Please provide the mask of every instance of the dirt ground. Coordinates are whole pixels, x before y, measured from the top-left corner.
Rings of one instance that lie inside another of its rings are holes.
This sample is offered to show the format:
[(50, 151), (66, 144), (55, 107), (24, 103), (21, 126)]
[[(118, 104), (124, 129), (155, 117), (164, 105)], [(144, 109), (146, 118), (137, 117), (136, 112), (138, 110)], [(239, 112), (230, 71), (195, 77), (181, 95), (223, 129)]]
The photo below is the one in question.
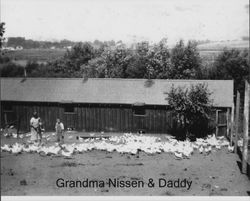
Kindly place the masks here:
[[(196, 152), (188, 159), (177, 160), (172, 154), (164, 153), (149, 155), (140, 151), (139, 155), (121, 154), (116, 152), (108, 153), (105, 151), (98, 151), (96, 150), (73, 155), (72, 159), (61, 156), (43, 156), (36, 153), (23, 153), (15, 155), (5, 152), (1, 152), (1, 194), (6, 195), (102, 195), (150, 195), (159, 196), (174, 195), (183, 196), (192, 195), (207, 196), (212, 195), (221, 196), (248, 196), (250, 193), (250, 179), (245, 175), (241, 174), (239, 167), (237, 163), (240, 161), (238, 155), (231, 153), (225, 148), (221, 150), (215, 151), (207, 155)], [(128, 181), (142, 181), (147, 184), (151, 177), (155, 183), (155, 187), (150, 188), (146, 185), (143, 188), (126, 188), (102, 187), (85, 188), (83, 187), (76, 188), (72, 187), (59, 188), (55, 182), (60, 178), (67, 180), (88, 180), (107, 181), (109, 178), (114, 179)], [(172, 180), (182, 180), (186, 179), (193, 182), (190, 189), (184, 188), (159, 187), (158, 184), (159, 179)], [(1, 136), (1, 145), (17, 142), (21, 143), (27, 139), (18, 139), (8, 138)]]

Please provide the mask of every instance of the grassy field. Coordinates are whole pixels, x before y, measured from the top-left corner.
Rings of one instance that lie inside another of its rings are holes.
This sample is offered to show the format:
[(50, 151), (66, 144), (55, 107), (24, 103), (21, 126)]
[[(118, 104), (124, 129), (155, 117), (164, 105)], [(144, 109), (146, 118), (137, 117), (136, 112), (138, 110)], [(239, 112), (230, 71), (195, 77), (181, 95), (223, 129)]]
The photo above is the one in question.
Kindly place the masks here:
[(236, 40), (234, 41), (223, 41), (211, 42), (199, 45), (198, 46), (198, 50), (203, 51), (221, 51), (225, 48), (232, 49), (232, 48), (241, 49), (249, 49), (249, 41), (241, 40)]
[(198, 45), (197, 47), (199, 51), (203, 63), (209, 63), (213, 62), (220, 53), (225, 49), (230, 49), (234, 48), (242, 50), (244, 49), (248, 49), (249, 51), (249, 41), (223, 41), (219, 42), (212, 42), (204, 44)]
[(66, 50), (64, 49), (22, 49), (24, 50), (14, 51), (10, 51), (5, 54), (5, 55), (10, 57), (13, 60), (20, 61), (21, 65), (22, 65), (25, 60), (28, 61), (28, 60), (32, 61), (47, 62), (61, 57), (65, 54)]

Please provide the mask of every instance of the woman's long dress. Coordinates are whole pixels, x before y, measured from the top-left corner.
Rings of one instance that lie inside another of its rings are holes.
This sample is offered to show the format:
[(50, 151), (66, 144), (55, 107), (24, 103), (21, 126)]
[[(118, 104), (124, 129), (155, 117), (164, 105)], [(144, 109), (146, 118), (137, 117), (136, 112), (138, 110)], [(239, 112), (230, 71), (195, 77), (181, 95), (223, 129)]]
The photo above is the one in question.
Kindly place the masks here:
[(31, 127), (31, 141), (35, 141), (38, 140), (38, 133), (36, 129), (34, 128), (38, 128), (39, 124), (39, 118), (36, 118), (32, 117), (30, 121), (30, 125), (34, 127)]

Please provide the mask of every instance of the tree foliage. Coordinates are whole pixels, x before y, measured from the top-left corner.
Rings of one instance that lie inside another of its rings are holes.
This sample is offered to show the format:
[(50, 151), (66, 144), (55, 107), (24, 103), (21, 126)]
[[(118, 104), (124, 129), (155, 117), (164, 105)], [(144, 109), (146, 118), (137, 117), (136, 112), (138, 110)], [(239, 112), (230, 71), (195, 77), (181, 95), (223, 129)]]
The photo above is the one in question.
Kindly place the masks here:
[(180, 40), (172, 50), (172, 54), (171, 58), (172, 66), (173, 64), (171, 71), (171, 78), (178, 79), (191, 79), (196, 78), (200, 75), (201, 59), (199, 53), (197, 50), (197, 43), (193, 41), (188, 41), (188, 43), (185, 47), (183, 40)]
[(5, 24), (6, 23), (2, 22), (0, 24), (0, 50), (1, 50), (4, 39), (5, 27), (4, 28)]
[(24, 69), (23, 67), (10, 62), (7, 63), (1, 64), (0, 65), (0, 73), (1, 77), (22, 77), (24, 74)]
[(211, 94), (205, 84), (196, 84), (198, 85), (193, 85), (189, 88), (183, 88), (179, 87), (175, 88), (173, 85), (170, 91), (166, 93), (167, 97), (166, 99), (170, 108), (174, 113), (179, 126), (178, 126), (181, 130), (179, 137), (184, 139), (191, 134), (197, 137), (202, 137), (208, 134), (208, 127), (209, 115), (211, 111), (212, 105), (212, 101), (210, 98)]
[(244, 49), (246, 50), (241, 51), (237, 49), (232, 49), (230, 50), (226, 49), (220, 54), (219, 54), (215, 61), (213, 68), (211, 69), (209, 78), (212, 79), (233, 79), (235, 84), (235, 90), (238, 90), (242, 92), (244, 91), (244, 81), (246, 78), (249, 82), (250, 80), (250, 75), (249, 54), (249, 50)]
[(81, 77), (81, 66), (88, 63), (88, 61), (92, 59), (94, 56), (94, 50), (92, 46), (88, 43), (87, 42), (85, 43), (79, 43), (72, 48), (72, 50), (67, 50), (63, 58), (58, 59), (49, 63), (50, 66), (53, 67), (53, 71), (63, 77)]

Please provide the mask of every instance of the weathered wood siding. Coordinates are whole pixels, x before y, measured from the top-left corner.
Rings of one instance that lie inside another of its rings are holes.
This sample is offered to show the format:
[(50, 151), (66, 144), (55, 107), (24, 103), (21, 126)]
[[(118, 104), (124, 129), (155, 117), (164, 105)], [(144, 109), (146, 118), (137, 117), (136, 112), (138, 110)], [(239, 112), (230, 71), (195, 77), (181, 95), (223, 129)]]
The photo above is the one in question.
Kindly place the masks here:
[[(145, 131), (147, 133), (171, 133), (171, 130), (174, 128), (175, 124), (174, 118), (172, 112), (168, 110), (163, 106), (145, 106), (145, 115), (134, 115), (132, 105), (96, 104), (74, 104), (74, 113), (65, 113), (63, 104), (51, 103), (34, 103), (16, 102), (12, 102), (12, 112), (8, 112), (8, 123), (16, 120), (20, 120), (20, 130), (25, 131), (29, 131), (29, 121), (32, 115), (33, 111), (37, 111), (43, 122), (47, 131), (52, 131), (54, 129), (56, 118), (60, 118), (64, 124), (66, 128), (72, 127), (79, 131), (94, 131), (98, 132), (102, 131), (107, 132), (136, 132), (139, 130)], [(5, 121), (3, 117), (5, 113), (4, 106), (7, 102), (1, 102), (1, 121), (3, 125)], [(214, 113), (211, 117), (214, 118)]]

